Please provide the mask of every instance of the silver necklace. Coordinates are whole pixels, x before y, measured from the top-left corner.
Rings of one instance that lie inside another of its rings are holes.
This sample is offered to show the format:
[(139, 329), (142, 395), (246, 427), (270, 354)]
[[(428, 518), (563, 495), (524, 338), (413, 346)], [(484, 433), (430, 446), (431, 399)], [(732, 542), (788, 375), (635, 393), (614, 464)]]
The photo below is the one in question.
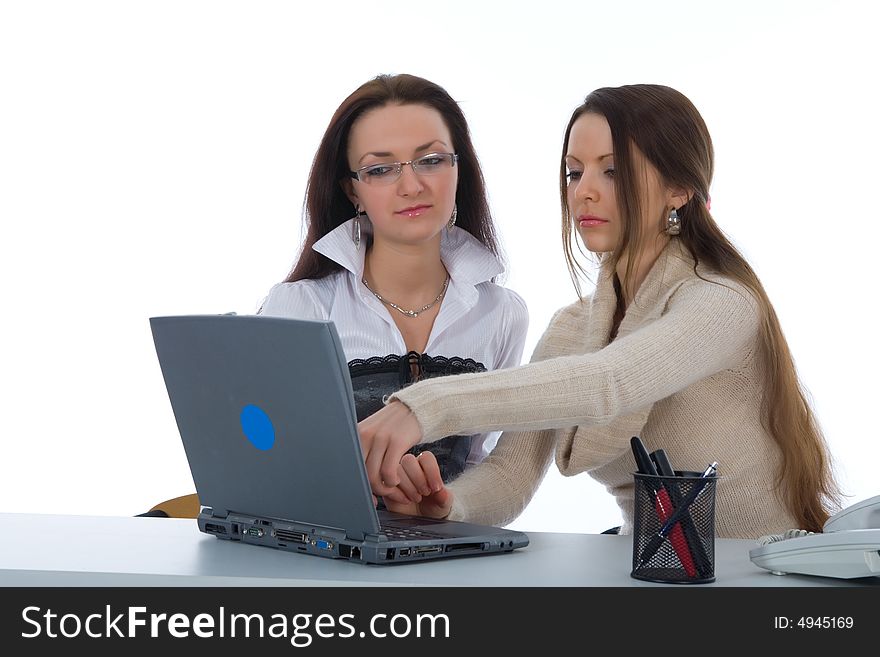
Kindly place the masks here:
[(447, 290), (450, 279), (448, 273), (442, 288), (439, 294), (433, 301), (419, 309), (405, 309), (394, 303), (384, 298), (370, 287), (365, 278), (362, 278), (362, 282), (367, 289), (381, 302), (393, 308), (408, 317), (416, 318), (422, 313), (428, 310), (438, 303), (444, 296)]

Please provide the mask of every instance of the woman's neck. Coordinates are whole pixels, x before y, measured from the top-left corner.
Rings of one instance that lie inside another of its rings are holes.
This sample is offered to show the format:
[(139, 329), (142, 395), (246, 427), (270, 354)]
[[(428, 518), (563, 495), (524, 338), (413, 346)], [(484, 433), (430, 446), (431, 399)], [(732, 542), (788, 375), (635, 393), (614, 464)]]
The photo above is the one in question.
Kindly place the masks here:
[(618, 261), (615, 269), (617, 277), (621, 283), (621, 289), (624, 304), (627, 308), (634, 298), (657, 259), (670, 240), (668, 236), (661, 234), (657, 239), (644, 246), (633, 259), (634, 266), (631, 277), (628, 281), (626, 276), (630, 258), (629, 254), (622, 254)]
[(403, 245), (376, 238), (365, 258), (364, 276), (372, 289), (399, 304), (420, 305), (434, 298), (442, 287), (448, 275), (440, 256), (440, 235), (436, 239), (422, 245)]

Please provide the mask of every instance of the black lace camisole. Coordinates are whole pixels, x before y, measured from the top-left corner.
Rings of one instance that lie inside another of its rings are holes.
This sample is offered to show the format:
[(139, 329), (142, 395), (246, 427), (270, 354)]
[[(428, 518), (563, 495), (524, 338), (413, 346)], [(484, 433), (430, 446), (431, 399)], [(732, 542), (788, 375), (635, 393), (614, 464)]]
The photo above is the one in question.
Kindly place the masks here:
[[(391, 355), (352, 360), (348, 364), (355, 401), (357, 420), (361, 421), (384, 406), (383, 398), (419, 380), (457, 374), (487, 371), (484, 365), (470, 358), (431, 356), (412, 351), (404, 355)], [(471, 448), (472, 436), (446, 436), (438, 441), (415, 446), (409, 452), (416, 455), (428, 449), (436, 456), (444, 482), (449, 482), (463, 472)]]

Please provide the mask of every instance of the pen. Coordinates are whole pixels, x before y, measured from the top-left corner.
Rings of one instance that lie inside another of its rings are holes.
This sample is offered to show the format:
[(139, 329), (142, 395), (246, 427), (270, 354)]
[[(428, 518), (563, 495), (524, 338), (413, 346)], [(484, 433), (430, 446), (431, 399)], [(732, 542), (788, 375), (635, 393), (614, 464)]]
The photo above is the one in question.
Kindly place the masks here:
[(689, 507), (694, 503), (705, 488), (709, 478), (713, 477), (717, 469), (717, 462), (712, 462), (703, 473), (700, 480), (694, 484), (693, 488), (671, 515), (664, 523), (642, 552), (642, 557), (638, 566), (640, 567), (653, 556), (673, 529), (688, 512)]
[[(681, 520), (681, 524), (699, 574), (704, 577), (711, 575), (711, 565), (698, 531), (690, 514), (686, 514)], [(672, 477), (676, 476), (672, 465), (663, 449), (658, 449), (650, 454), (650, 458), (655, 462), (658, 473), (664, 477)], [(677, 483), (673, 481), (666, 481), (666, 486), (673, 504), (676, 508), (682, 505), (682, 495)]]
[[(673, 515), (674, 509), (668, 491), (663, 487), (658, 478), (658, 473), (648, 453), (639, 437), (635, 436), (631, 438), (631, 447), (640, 473), (648, 476), (646, 482), (654, 493), (655, 501), (655, 509), (659, 519), (664, 524)], [(670, 542), (687, 574), (691, 577), (697, 577), (697, 569), (690, 552), (686, 538), (680, 524), (676, 522), (670, 529)], [(654, 551), (659, 548), (659, 544)]]
[(639, 473), (653, 476), (657, 476), (657, 472), (644, 445), (638, 436), (633, 436), (630, 442)]

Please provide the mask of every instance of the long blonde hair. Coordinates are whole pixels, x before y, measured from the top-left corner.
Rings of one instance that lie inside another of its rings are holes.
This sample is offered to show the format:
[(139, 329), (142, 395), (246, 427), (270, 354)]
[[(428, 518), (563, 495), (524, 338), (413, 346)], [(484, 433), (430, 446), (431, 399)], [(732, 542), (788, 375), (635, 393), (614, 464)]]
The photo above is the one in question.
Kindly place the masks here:
[[(707, 206), (714, 165), (713, 147), (706, 125), (694, 105), (681, 93), (666, 86), (641, 84), (597, 89), (575, 110), (566, 129), (560, 172), (560, 193), (562, 201), (563, 246), (571, 275), (580, 296), (579, 275), (587, 273), (577, 258), (572, 218), (568, 204), (565, 160), (572, 126), (586, 112), (603, 116), (609, 124), (615, 157), (615, 191), (622, 224), (620, 244), (607, 256), (613, 269), (625, 253), (640, 253), (646, 237), (640, 229), (642, 209), (638, 168), (631, 153), (634, 145), (657, 170), (665, 184), (692, 192), (690, 200), (678, 210), (681, 224), (679, 239), (698, 264), (747, 286), (757, 300), (761, 313), (759, 343), (767, 374), (762, 405), (762, 424), (778, 445), (781, 455), (777, 481), (780, 497), (801, 528), (818, 533), (831, 512), (840, 507), (840, 490), (834, 479), (828, 449), (795, 368), (794, 362), (774, 309), (755, 272), (714, 221)], [(629, 290), (636, 263), (628, 257), (621, 286)]]

